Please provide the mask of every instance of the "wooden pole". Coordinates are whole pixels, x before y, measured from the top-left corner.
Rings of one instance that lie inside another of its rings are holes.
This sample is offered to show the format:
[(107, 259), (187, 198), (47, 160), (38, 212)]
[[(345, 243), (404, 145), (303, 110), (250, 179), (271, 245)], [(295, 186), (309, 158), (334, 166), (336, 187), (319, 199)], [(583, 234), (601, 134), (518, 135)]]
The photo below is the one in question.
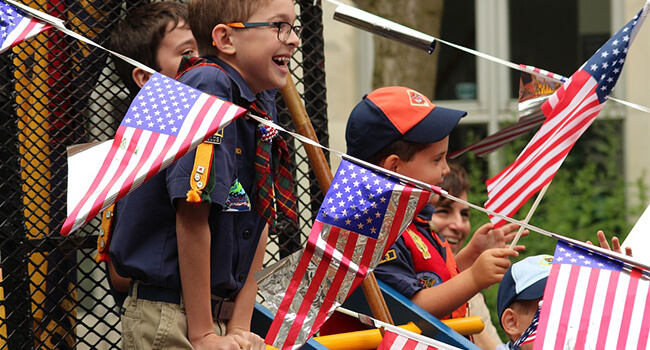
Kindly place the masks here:
[[(318, 142), (318, 139), (312, 125), (303, 103), (290, 74), (287, 74), (287, 85), (280, 90), (296, 128), (299, 134)], [(389, 324), (394, 324), (391, 316), (373, 273), (371, 271), (362, 283), (362, 289), (372, 312), (374, 318)], [(315, 174), (322, 192), (325, 194), (328, 190), (333, 178), (332, 173), (326, 158), (321, 148), (311, 145), (303, 144), (307, 154), (309, 162)]]

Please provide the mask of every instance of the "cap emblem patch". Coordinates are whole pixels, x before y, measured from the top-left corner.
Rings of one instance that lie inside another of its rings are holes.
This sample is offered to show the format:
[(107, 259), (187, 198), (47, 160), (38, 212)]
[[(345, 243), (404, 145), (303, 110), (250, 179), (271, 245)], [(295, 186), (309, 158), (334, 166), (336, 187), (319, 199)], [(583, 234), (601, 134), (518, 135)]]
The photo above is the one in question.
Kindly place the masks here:
[(413, 90), (407, 90), (408, 94), (409, 94), (410, 104), (413, 106), (417, 106), (428, 107), (430, 106), (428, 101), (424, 96), (417, 92)]

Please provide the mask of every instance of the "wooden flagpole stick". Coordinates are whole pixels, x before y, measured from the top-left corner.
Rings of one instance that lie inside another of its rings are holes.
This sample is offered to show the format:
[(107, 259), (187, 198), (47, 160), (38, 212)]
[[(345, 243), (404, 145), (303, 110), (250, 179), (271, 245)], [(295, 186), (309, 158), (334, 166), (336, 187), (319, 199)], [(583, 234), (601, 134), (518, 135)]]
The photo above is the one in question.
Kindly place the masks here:
[[(523, 222), (526, 224), (528, 224), (540, 202), (549, 186), (550, 186), (550, 182), (542, 188), (538, 194), (535, 201), (532, 206)], [(515, 237), (510, 244), (509, 249), (513, 249), (523, 233), (524, 227), (520, 226), (518, 231)]]
[[(318, 142), (317, 137), (303, 103), (294, 83), (290, 73), (287, 76), (287, 83), (285, 87), (280, 90), (296, 128), (299, 134)], [(374, 317), (379, 320), (390, 324), (394, 324), (391, 316), (379, 287), (372, 271), (364, 280), (361, 286)], [(322, 148), (303, 143), (311, 166), (324, 195), (329, 188), (333, 178), (331, 170), (323, 152)]]

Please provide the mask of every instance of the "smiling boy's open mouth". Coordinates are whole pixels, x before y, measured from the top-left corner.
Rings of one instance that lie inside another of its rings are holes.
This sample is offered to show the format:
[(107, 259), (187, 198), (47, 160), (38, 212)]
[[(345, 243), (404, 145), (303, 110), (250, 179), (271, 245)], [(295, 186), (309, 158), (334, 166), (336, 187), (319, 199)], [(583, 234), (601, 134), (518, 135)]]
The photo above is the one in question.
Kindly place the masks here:
[(281, 67), (285, 67), (288, 65), (289, 61), (289, 57), (284, 57), (276, 56), (278, 57), (273, 57), (272, 59), (275, 64)]

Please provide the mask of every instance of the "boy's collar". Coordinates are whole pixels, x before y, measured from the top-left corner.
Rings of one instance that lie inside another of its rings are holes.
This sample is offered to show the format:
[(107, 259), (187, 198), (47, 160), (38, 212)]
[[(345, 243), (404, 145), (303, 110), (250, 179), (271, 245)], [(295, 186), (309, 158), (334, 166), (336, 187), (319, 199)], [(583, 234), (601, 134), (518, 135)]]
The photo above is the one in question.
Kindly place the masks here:
[(224, 69), (234, 82), (237, 86), (240, 96), (246, 100), (250, 103), (254, 102), (257, 98), (253, 93), (250, 88), (241, 75), (236, 69), (224, 61), (215, 56), (208, 55), (203, 58), (215, 63)]

